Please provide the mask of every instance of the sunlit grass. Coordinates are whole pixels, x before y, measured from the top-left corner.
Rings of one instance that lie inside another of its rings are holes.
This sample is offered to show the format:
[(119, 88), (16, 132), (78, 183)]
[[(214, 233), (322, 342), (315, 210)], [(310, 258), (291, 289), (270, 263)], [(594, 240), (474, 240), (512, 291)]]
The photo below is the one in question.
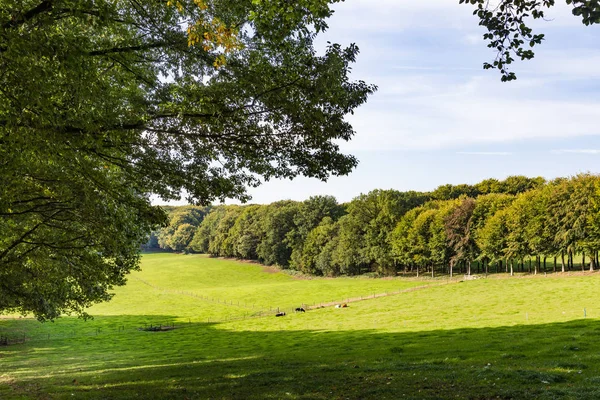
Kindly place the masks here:
[[(116, 289), (114, 301), (90, 309), (95, 319), (87, 322), (74, 318), (62, 318), (53, 323), (42, 324), (30, 319), (0, 320), (0, 332), (27, 336), (27, 343), (0, 348), (0, 399), (35, 398), (194, 398), (294, 398), (298, 399), (363, 398), (600, 398), (600, 365), (600, 307), (597, 302), (600, 274), (577, 276), (539, 275), (535, 278), (485, 279), (441, 285), (446, 279), (429, 280), (401, 279), (381, 280), (354, 278), (301, 280), (282, 273), (265, 272), (260, 265), (195, 256), (156, 254), (144, 256), (142, 271), (134, 273), (126, 287)], [(338, 309), (330, 306), (281, 317), (251, 317), (251, 313), (274, 307), (285, 308), (395, 291), (431, 284), (424, 289), (350, 303), (348, 308)], [(175, 324), (176, 329), (165, 332), (148, 332), (137, 329), (151, 324)], [(194, 296), (210, 296), (220, 301), (204, 300)], [(230, 304), (239, 300), (247, 307)]]

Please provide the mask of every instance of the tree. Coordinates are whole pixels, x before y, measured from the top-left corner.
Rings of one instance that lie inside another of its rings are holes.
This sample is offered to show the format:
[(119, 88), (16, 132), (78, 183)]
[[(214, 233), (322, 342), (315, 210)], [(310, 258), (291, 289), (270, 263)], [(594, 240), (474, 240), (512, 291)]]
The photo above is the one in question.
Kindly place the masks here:
[(461, 199), (457, 206), (448, 215), (444, 221), (445, 232), (448, 242), (453, 254), (450, 261), (453, 266), (460, 262), (466, 263), (467, 274), (471, 276), (471, 263), (476, 257), (476, 247), (474, 239), (473, 218), (473, 213), (477, 202), (471, 198), (466, 197)]
[[(507, 209), (502, 209), (489, 218), (486, 222), (484, 226), (477, 231), (477, 237), (476, 242), (483, 256), (494, 262), (500, 262), (505, 261), (508, 269), (509, 257), (507, 238), (509, 233), (507, 223), (508, 217), (508, 213)], [(513, 268), (511, 263), (511, 277), (513, 274)]]
[(338, 234), (339, 225), (334, 222), (331, 217), (325, 217), (318, 226), (311, 231), (304, 242), (299, 264), (299, 268), (303, 273), (318, 275), (327, 275), (331, 276), (340, 274), (336, 267), (335, 269), (332, 252), (334, 246), (328, 246)]
[(199, 253), (209, 253), (210, 244), (215, 239), (216, 232), (221, 220), (224, 216), (226, 212), (226, 206), (219, 206), (214, 208), (206, 215), (201, 224), (197, 229), (189, 246), (192, 251)]
[[(205, 208), (193, 206), (184, 206), (180, 207), (166, 207), (165, 210), (169, 217), (169, 225), (156, 232), (152, 232), (150, 239), (155, 235), (157, 236), (157, 242), (160, 248), (168, 250), (180, 251), (187, 250), (197, 228), (202, 221), (207, 211)], [(184, 224), (187, 228), (181, 228)]]
[(295, 228), (287, 234), (286, 241), (292, 250), (290, 258), (290, 267), (302, 270), (300, 258), (303, 252), (304, 243), (311, 231), (319, 225), (324, 218), (328, 217), (335, 221), (345, 214), (344, 208), (338, 204), (334, 196), (313, 196), (300, 204), (298, 212), (294, 218), (294, 222)]
[(0, 211), (0, 311), (32, 312), (40, 319), (53, 318), (66, 311), (81, 312), (92, 303), (109, 299), (111, 286), (123, 284), (126, 273), (138, 265), (137, 251), (149, 232), (165, 222), (164, 212), (149, 203), (152, 192), (165, 200), (178, 199), (183, 190), (190, 201), (206, 204), (213, 200), (229, 197), (247, 200), (245, 187), (258, 185), (262, 179), (303, 175), (320, 179), (349, 173), (356, 164), (356, 158), (339, 153), (338, 140), (349, 140), (355, 132), (344, 117), (364, 102), (376, 87), (349, 79), (350, 64), (354, 62), (359, 49), (330, 44), (323, 54), (317, 54), (312, 44), (317, 33), (327, 28), (325, 20), (331, 15), (330, 0), (266, 1), (226, 0), (129, 1), (28, 0), (4, 2), (0, 12)]
[[(515, 73), (508, 70), (508, 66), (518, 57), (522, 60), (528, 60), (534, 58), (534, 52), (530, 49), (537, 45), (541, 44), (544, 39), (544, 34), (536, 34), (529, 25), (532, 19), (543, 19), (545, 15), (545, 9), (556, 5), (555, 0), (503, 0), (491, 3), (487, 0), (459, 0), (459, 3), (477, 5), (474, 13), (480, 20), (479, 24), (488, 30), (483, 37), (488, 43), (488, 47), (497, 52), (496, 59), (491, 63), (484, 63), (484, 69), (497, 69), (502, 73), (501, 81), (510, 81), (516, 79)], [(581, 18), (584, 25), (588, 25), (600, 23), (600, 3), (596, 0), (565, 0), (567, 4), (573, 7), (573, 15)]]
[(291, 247), (286, 239), (295, 228), (294, 220), (298, 212), (299, 206), (297, 202), (289, 201), (281, 201), (267, 205), (267, 211), (264, 215), (261, 223), (264, 234), (264, 238), (259, 244), (256, 251), (260, 261), (268, 265), (278, 265), (285, 268), (288, 267), (291, 255)]

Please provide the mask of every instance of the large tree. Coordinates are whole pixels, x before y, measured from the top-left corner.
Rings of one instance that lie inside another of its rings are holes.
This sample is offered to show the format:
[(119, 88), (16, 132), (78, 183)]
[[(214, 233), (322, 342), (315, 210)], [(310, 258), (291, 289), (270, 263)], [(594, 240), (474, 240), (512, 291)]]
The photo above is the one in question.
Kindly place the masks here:
[(316, 53), (312, 42), (332, 12), (329, 0), (185, 0), (173, 1), (149, 0), (8, 0), (0, 7), (0, 248), (0, 311), (33, 312), (39, 319), (52, 318), (70, 310), (81, 314), (89, 304), (109, 299), (111, 286), (124, 283), (125, 274), (138, 265), (138, 249), (149, 231), (166, 220), (162, 211), (150, 205), (149, 196), (153, 193), (165, 200), (178, 199), (183, 191), (190, 201), (204, 203), (227, 196), (247, 200), (245, 187), (259, 184), (262, 179), (302, 175), (324, 179), (331, 175), (347, 174), (356, 164), (356, 158), (339, 153), (338, 142), (352, 138), (353, 128), (344, 120), (376, 87), (349, 79), (348, 72), (359, 50), (353, 44), (346, 48), (331, 43), (322, 55)]

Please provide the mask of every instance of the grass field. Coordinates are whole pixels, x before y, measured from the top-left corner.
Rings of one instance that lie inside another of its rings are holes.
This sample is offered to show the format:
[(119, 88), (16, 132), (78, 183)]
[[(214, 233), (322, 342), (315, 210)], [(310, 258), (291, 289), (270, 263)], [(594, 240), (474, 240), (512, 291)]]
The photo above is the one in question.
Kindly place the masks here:
[[(133, 273), (126, 287), (118, 288), (112, 302), (96, 306), (89, 311), (96, 318), (90, 322), (67, 317), (43, 325), (32, 319), (0, 319), (0, 335), (26, 338), (26, 343), (0, 347), (0, 399), (79, 399), (169, 399), (390, 399), (407, 398), (600, 399), (600, 302), (598, 298), (600, 274), (502, 278), (498, 276), (465, 282), (436, 279), (370, 279), (364, 278), (300, 279), (256, 265), (196, 256), (151, 254), (143, 256), (142, 271)], [(277, 308), (288, 310), (301, 304), (314, 305), (364, 297), (341, 310), (329, 306), (279, 318), (272, 316)], [(175, 324), (174, 330), (159, 332), (139, 331), (150, 324)], [(401, 293), (368, 299), (372, 294)]]

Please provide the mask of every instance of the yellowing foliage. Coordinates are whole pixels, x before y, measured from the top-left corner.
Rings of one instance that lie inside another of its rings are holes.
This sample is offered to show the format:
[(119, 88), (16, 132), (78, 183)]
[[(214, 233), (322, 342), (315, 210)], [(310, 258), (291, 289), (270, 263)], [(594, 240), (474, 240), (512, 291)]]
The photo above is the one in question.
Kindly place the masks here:
[[(221, 51), (214, 61), (214, 67), (218, 68), (226, 64), (225, 54), (242, 49), (243, 45), (239, 37), (239, 30), (232, 27), (228, 27), (222, 20), (209, 14), (209, 6), (205, 0), (194, 0), (194, 4), (202, 11), (201, 16), (197, 21), (189, 24), (187, 29), (188, 39), (188, 46), (192, 46), (201, 45), (205, 51)], [(168, 0), (167, 6), (174, 6), (181, 12), (183, 12), (183, 6), (180, 1)]]

